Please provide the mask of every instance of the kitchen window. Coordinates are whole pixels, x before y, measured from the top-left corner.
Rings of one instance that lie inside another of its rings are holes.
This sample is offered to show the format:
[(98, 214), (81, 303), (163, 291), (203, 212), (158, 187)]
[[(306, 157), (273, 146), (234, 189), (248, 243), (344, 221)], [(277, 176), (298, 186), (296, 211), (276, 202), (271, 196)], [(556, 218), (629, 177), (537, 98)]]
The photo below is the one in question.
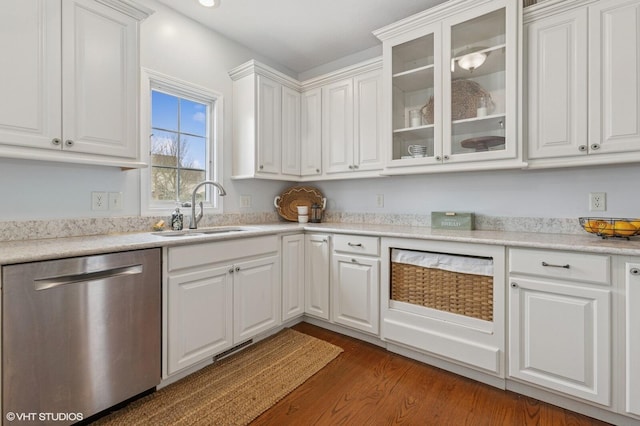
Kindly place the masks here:
[[(142, 102), (143, 116), (146, 120), (142, 127), (142, 141), (146, 145), (143, 149), (148, 168), (142, 171), (141, 190), (143, 201), (143, 213), (152, 214), (165, 214), (178, 205), (191, 200), (192, 189), (199, 183), (208, 179), (220, 181), (222, 174), (219, 158), (220, 146), (219, 125), (222, 121), (222, 96), (207, 89), (144, 69)], [(196, 201), (203, 201), (209, 213), (222, 212), (219, 197), (210, 187), (205, 187), (196, 195)]]

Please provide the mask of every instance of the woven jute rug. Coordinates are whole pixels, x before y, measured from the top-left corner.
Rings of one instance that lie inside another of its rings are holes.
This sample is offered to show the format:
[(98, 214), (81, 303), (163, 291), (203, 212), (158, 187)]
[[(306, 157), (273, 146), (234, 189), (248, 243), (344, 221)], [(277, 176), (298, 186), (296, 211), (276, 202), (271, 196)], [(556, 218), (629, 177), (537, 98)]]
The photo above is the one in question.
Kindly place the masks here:
[(102, 425), (246, 425), (292, 391), (338, 356), (344, 350), (329, 343), (290, 329), (285, 329), (277, 334), (257, 343), (241, 352), (219, 361), (179, 381), (134, 402), (93, 424)]

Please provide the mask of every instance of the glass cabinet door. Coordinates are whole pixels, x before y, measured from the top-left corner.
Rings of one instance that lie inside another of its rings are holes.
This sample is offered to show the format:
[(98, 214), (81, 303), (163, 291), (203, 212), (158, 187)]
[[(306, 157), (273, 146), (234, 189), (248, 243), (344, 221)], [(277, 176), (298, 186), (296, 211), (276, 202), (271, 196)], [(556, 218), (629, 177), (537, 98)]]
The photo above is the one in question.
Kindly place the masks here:
[(510, 157), (515, 155), (515, 101), (516, 97), (515, 66), (516, 62), (515, 53), (516, 36), (513, 11), (508, 2), (492, 2), (493, 6), (467, 13), (445, 24), (443, 40), (446, 65), (443, 69), (443, 90), (445, 94), (443, 101), (443, 158), (445, 162), (484, 160)]
[(425, 161), (425, 158), (434, 158), (441, 155), (441, 133), (440, 126), (441, 114), (440, 107), (434, 105), (434, 99), (440, 99), (439, 68), (440, 42), (433, 32), (420, 37), (391, 47), (392, 67), (392, 124), (393, 136), (391, 156), (393, 160), (406, 160)]

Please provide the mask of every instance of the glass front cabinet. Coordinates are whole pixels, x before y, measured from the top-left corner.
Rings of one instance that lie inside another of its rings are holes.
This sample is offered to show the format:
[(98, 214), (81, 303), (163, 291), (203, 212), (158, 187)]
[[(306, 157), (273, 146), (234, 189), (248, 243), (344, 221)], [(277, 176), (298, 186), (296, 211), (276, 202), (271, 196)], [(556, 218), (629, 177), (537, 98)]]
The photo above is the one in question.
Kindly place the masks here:
[(522, 141), (519, 123), (521, 84), (521, 3), (513, 0), (451, 0), (441, 5), (412, 16), (375, 32), (383, 42), (384, 74), (385, 137), (387, 174), (423, 173), (428, 171), (525, 167), (522, 161)]

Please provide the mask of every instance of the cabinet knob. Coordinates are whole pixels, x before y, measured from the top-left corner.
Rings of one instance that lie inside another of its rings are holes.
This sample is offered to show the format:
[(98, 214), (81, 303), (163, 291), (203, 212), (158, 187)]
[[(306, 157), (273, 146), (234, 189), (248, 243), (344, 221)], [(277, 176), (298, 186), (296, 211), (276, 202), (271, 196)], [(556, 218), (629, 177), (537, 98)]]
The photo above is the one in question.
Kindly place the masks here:
[(445, 161), (450, 159), (450, 156), (448, 155), (444, 155), (443, 158)]
[(594, 143), (590, 145), (590, 147), (592, 150), (596, 150), (600, 149), (600, 144)]
[(578, 148), (578, 149), (580, 152), (584, 152), (587, 151), (587, 146), (585, 145), (580, 145)]
[(441, 161), (442, 159), (442, 157), (440, 156), (435, 156), (435, 158), (437, 161)]
[(359, 165), (353, 165), (354, 170), (355, 169), (358, 169), (359, 167)]
[(65, 146), (70, 147), (72, 147), (74, 145), (74, 141), (69, 139), (68, 138), (65, 142)]
[(265, 166), (261, 165), (259, 167), (260, 170), (264, 169), (264, 167)]
[(234, 271), (233, 267), (228, 270), (229, 273), (233, 273)]
[(635, 276), (640, 275), (640, 268), (634, 268), (630, 269), (630, 274)]
[(511, 287), (515, 289), (518, 288), (518, 284), (514, 282), (513, 281), (510, 285)]
[(236, 272), (240, 271), (240, 267), (238, 266), (236, 266), (235, 270)]
[(353, 165), (349, 165), (348, 168), (351, 170), (353, 170)]
[(320, 173), (320, 169), (316, 169), (316, 173)]
[(354, 258), (352, 258), (351, 261), (353, 263), (358, 263), (356, 259)]
[(54, 138), (53, 140), (52, 138), (51, 144), (55, 146), (59, 146), (61, 144), (61, 140), (58, 138)]

